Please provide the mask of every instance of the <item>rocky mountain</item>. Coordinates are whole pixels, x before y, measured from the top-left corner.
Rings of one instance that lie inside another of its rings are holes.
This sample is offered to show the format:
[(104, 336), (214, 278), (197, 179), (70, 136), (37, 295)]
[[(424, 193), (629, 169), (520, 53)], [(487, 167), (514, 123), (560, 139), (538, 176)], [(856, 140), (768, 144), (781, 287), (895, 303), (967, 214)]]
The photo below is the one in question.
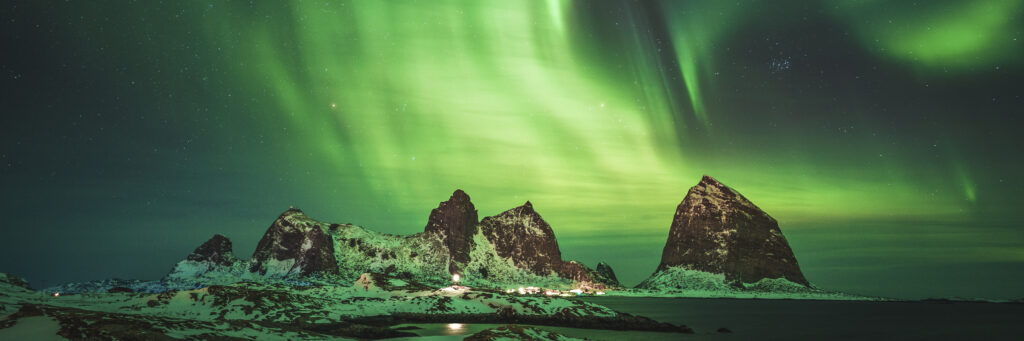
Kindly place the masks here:
[(530, 271), (539, 275), (545, 275), (560, 270), (562, 266), (562, 260), (560, 250), (551, 227), (533, 208), (532, 204), (528, 201), (524, 204), (492, 217), (487, 217), (480, 223), (482, 232), (486, 238), (492, 242), (499, 256), (510, 259), (516, 266)]
[(599, 262), (596, 267), (596, 272), (605, 278), (616, 284), (619, 283), (614, 271), (610, 265), (604, 262)]
[(327, 229), (327, 225), (311, 219), (298, 209), (291, 208), (279, 216), (268, 229), (258, 244), (252, 258), (251, 271), (266, 275), (327, 275), (339, 273), (334, 250), (335, 243)]
[[(231, 241), (218, 234), (201, 245), (175, 267), (158, 285), (151, 282), (128, 283), (127, 287), (141, 291), (151, 291), (161, 286), (176, 289), (186, 289), (210, 285), (226, 285), (237, 281), (295, 280), (305, 277), (336, 277), (345, 281), (354, 280), (364, 273), (373, 272), (437, 286), (449, 285), (452, 274), (459, 273), (465, 285), (505, 289), (523, 286), (563, 288), (620, 286), (613, 276), (595, 270), (575, 261), (563, 261), (552, 229), (529, 203), (479, 221), (477, 211), (466, 192), (457, 189), (447, 201), (440, 202), (431, 212), (423, 232), (404, 236), (381, 233), (351, 224), (334, 224), (313, 219), (298, 209), (292, 208), (281, 214), (266, 231), (251, 259), (243, 261), (234, 257), (231, 251)], [(65, 289), (107, 290), (110, 283), (97, 283)]]
[(741, 287), (747, 284), (767, 280), (782, 279), (806, 287), (810, 285), (800, 270), (797, 261), (776, 220), (759, 208), (738, 192), (709, 176), (704, 176), (698, 184), (690, 189), (682, 202), (678, 205), (659, 267), (653, 275), (637, 287), (644, 289), (658, 289), (665, 286), (686, 287), (695, 284), (694, 278), (706, 278), (693, 272), (722, 275), (725, 282)]
[(205, 242), (194, 250), (186, 259), (190, 261), (199, 262), (208, 262), (212, 265), (219, 266), (231, 266), (238, 260), (233, 254), (231, 241), (226, 237), (216, 233), (212, 238)]
[(467, 194), (461, 190), (456, 190), (448, 200), (440, 203), (438, 207), (431, 211), (427, 224), (424, 230), (425, 233), (438, 235), (449, 251), (449, 272), (456, 273), (461, 271), (459, 264), (466, 264), (470, 259), (470, 253), (473, 247), (473, 236), (477, 230), (479, 222), (477, 211)]
[(522, 205), (492, 217), (485, 217), (480, 224), (480, 230), (493, 247), (499, 257), (510, 260), (516, 267), (527, 270), (539, 276), (555, 276), (602, 287), (618, 285), (617, 281), (583, 265), (575, 261), (563, 261), (559, 247), (552, 228), (534, 209), (532, 204), (528, 201)]

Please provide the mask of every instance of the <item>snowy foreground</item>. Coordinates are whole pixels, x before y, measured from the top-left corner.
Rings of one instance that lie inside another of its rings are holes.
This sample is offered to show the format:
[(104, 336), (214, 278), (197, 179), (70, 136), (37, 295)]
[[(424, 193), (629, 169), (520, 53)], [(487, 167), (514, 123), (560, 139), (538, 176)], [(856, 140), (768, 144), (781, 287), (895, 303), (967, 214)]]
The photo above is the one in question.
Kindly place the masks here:
[[(306, 283), (300, 284), (250, 282), (160, 293), (113, 292), (55, 296), (30, 289), (17, 277), (0, 274), (0, 338), (59, 336), (76, 339), (89, 338), (112, 339), (211, 339), (215, 338), (302, 339), (350, 339), (383, 338), (416, 335), (390, 327), (403, 323), (512, 323), (596, 329), (631, 330), (691, 333), (692, 329), (618, 312), (596, 304), (557, 297), (518, 296), (496, 291), (476, 290), (458, 286), (437, 289), (382, 275), (364, 274), (353, 284)], [(526, 327), (511, 325), (484, 331), (470, 338), (482, 340), (531, 337), (538, 339), (564, 339), (559, 335)]]
[(637, 289), (612, 291), (606, 291), (611, 296), (651, 297), (706, 298), (770, 299), (840, 300), (875, 301), (889, 300), (884, 298), (856, 295), (819, 289), (792, 282), (782, 278), (774, 279), (766, 278), (754, 283), (732, 283), (726, 280), (724, 274), (717, 274), (677, 267), (671, 267), (652, 276), (639, 285)]

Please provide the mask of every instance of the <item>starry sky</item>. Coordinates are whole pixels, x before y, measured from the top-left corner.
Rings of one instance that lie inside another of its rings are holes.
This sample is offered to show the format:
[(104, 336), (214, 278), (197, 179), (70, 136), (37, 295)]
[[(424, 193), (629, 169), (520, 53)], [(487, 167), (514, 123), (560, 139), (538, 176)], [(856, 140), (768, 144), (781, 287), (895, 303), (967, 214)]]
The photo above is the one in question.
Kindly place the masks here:
[(1024, 277), (1024, 212), (1020, 127), (1024, 120), (1024, 0), (928, 1), (834, 0), (802, 1), (298, 1), (15, 1), (0, 6), (2, 112), (0, 126), (0, 271), (24, 276), (37, 287), (110, 277), (157, 279), (215, 232), (229, 236), (239, 257), (248, 257), (272, 219), (293, 204), (319, 220), (361, 225), (378, 231), (405, 234), (422, 231), (430, 211), (459, 187), (469, 193), (483, 218), (530, 201), (554, 229), (565, 259), (610, 263), (625, 283), (633, 286), (656, 269), (676, 206), (705, 173), (738, 190), (778, 220), (808, 279), (818, 287), (891, 297), (1024, 297), (1018, 284)]

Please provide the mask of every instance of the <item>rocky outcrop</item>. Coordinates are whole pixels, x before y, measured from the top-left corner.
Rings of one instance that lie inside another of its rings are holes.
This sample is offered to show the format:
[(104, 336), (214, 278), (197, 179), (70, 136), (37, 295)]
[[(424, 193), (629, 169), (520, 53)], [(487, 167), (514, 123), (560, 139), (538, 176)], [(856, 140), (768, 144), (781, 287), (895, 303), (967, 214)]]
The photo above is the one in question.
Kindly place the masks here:
[(782, 233), (776, 220), (760, 209), (738, 192), (705, 175), (696, 186), (692, 187), (677, 208), (659, 266), (655, 274), (676, 267), (724, 275), (726, 281), (741, 283), (753, 283), (763, 279), (783, 278), (792, 282), (809, 286), (788, 243)]
[(208, 262), (215, 265), (224, 266), (232, 266), (237, 260), (232, 251), (232, 242), (226, 237), (216, 233), (213, 237), (195, 249), (192, 253), (187, 256), (187, 260), (198, 262)]
[(515, 266), (541, 276), (547, 276), (553, 273), (560, 277), (598, 288), (618, 285), (617, 281), (612, 280), (576, 261), (563, 261), (558, 244), (551, 227), (534, 209), (532, 204), (528, 201), (524, 204), (492, 217), (485, 217), (480, 224), (480, 230), (493, 246), (499, 257), (511, 259)]
[(339, 274), (339, 268), (334, 253), (334, 242), (324, 226), (308, 217), (299, 209), (291, 208), (279, 216), (268, 229), (258, 244), (252, 258), (252, 263), (250, 271), (265, 275), (299, 275), (306, 276), (320, 274)]
[(479, 223), (478, 214), (468, 195), (463, 190), (456, 190), (448, 200), (440, 203), (438, 207), (432, 210), (425, 228), (425, 233), (438, 235), (447, 247), (449, 254), (449, 273), (456, 273), (460, 271), (459, 264), (464, 264), (470, 261), (470, 252), (473, 247), (473, 236), (476, 232)]
[(484, 218), (481, 222), (481, 229), (484, 235), (494, 246), (497, 253), (500, 257), (511, 259), (517, 267), (528, 270), (539, 275), (546, 275), (561, 269), (562, 265), (561, 254), (553, 232), (550, 226), (534, 209), (531, 203), (528, 201), (522, 205), (493, 216)]
[(603, 274), (588, 267), (583, 264), (576, 261), (564, 261), (556, 272), (560, 277), (579, 282), (578, 286), (582, 288), (595, 289), (604, 289), (610, 287), (616, 287), (621, 286), (616, 279), (607, 277)]
[(611, 266), (604, 262), (599, 262), (596, 267), (596, 272), (605, 278), (617, 284), (620, 283), (619, 282)]

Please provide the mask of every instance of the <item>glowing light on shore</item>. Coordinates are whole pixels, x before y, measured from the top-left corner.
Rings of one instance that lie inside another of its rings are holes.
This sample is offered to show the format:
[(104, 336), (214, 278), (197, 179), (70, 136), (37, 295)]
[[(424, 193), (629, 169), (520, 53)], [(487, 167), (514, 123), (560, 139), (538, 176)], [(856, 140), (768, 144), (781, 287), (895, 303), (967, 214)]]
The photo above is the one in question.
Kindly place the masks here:
[(447, 323), (447, 328), (452, 331), (458, 331), (463, 329), (464, 327), (464, 325), (460, 323), (449, 323), (448, 325)]

